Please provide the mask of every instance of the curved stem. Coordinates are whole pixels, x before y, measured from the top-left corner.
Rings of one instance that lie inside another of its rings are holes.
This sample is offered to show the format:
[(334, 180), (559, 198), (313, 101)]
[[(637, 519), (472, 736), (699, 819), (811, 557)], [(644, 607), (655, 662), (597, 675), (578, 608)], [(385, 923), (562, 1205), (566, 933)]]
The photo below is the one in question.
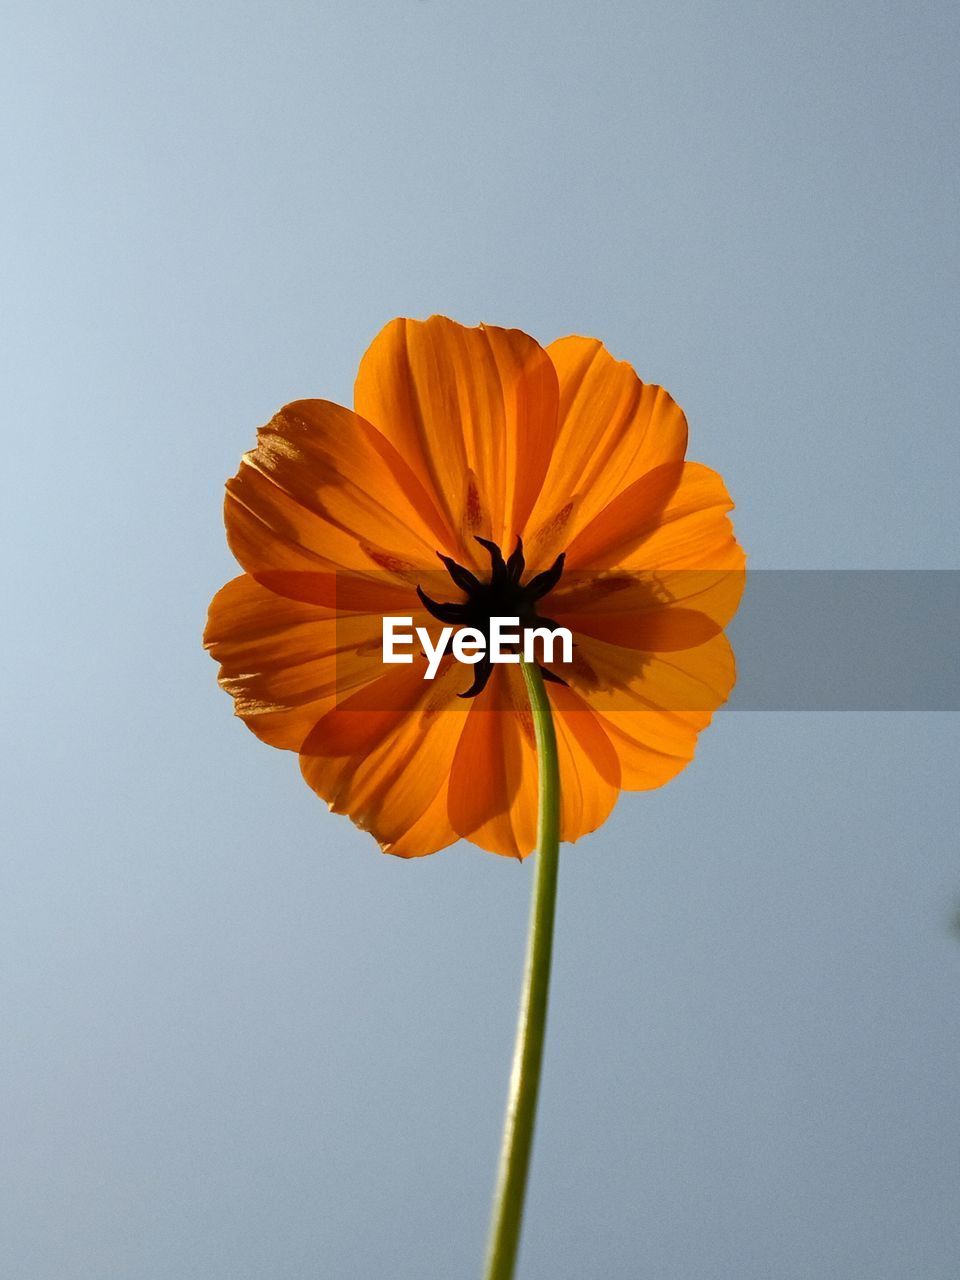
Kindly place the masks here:
[(538, 822), (536, 879), (533, 893), (523, 987), (484, 1280), (512, 1280), (519, 1242), (535, 1120), (546, 1023), (558, 870), (559, 836), (559, 771), (556, 739), (550, 703), (539, 668), (532, 664), (521, 664), (533, 715), (538, 759)]

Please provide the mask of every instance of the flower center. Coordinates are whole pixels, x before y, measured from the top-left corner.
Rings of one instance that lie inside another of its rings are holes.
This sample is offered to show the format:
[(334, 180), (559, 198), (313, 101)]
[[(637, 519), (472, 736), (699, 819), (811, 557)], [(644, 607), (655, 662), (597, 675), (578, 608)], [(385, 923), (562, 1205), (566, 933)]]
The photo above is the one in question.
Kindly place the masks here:
[[(424, 606), (433, 617), (446, 624), (474, 628), (483, 633), (487, 640), (487, 653), (476, 663), (473, 684), (460, 697), (469, 698), (477, 696), (485, 687), (493, 670), (489, 656), (490, 642), (490, 621), (492, 617), (519, 618), (520, 628), (542, 625), (554, 628), (559, 625), (538, 612), (539, 602), (558, 584), (563, 572), (565, 554), (561, 553), (550, 568), (533, 576), (525, 584), (522, 580), (526, 567), (521, 537), (506, 561), (497, 543), (477, 536), (476, 540), (488, 552), (491, 562), (490, 578), (484, 581), (450, 557), (437, 553), (454, 583), (466, 596), (464, 601), (447, 603), (435, 601), (418, 586), (417, 593)], [(546, 679), (565, 684), (563, 679), (541, 665), (540, 670)]]

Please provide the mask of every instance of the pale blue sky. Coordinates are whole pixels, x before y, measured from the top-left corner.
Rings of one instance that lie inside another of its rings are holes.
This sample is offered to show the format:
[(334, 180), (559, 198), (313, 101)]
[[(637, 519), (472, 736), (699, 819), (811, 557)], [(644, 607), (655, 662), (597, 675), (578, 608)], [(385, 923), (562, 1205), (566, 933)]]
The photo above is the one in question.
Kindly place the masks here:
[[(738, 503), (737, 528), (756, 568), (956, 568), (960, 562), (957, 426), (958, 10), (948, 3), (383, 3), (10, 4), (0, 54), (4, 162), (1, 361), (8, 446), (3, 514), (8, 607), (1, 640), (8, 673), (3, 778), (0, 1272), (14, 1280), (425, 1280), (478, 1275), (499, 1136), (532, 870), (462, 847), (412, 865), (390, 859), (304, 788), (293, 757), (263, 747), (234, 718), (199, 639), (209, 595), (234, 572), (220, 525), (220, 489), (263, 419), (299, 395), (348, 400), (359, 354), (387, 318), (434, 313), (522, 327), (544, 341), (567, 332), (593, 333), (680, 399), (691, 421), (691, 456), (722, 470)], [(608, 826), (563, 855), (552, 1017), (521, 1280), (953, 1280), (960, 1260), (957, 1062), (958, 727), (955, 714), (721, 713), (688, 772), (663, 792), (624, 797)]]

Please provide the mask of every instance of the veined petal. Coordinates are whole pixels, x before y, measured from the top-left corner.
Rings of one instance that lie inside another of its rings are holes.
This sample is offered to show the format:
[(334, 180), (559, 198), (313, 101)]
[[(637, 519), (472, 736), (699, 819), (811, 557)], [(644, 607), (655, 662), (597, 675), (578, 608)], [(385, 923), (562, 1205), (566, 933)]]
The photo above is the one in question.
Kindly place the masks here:
[(732, 619), (742, 595), (745, 577), (742, 568), (726, 569), (669, 570), (653, 572), (615, 570), (562, 584), (550, 600), (553, 620), (580, 635), (588, 635), (612, 644), (650, 652), (666, 652), (693, 648), (712, 638)]
[(457, 842), (460, 838), (449, 821), (447, 799), (448, 779), (445, 775), (438, 779), (438, 791), (407, 829), (381, 846), (384, 852), (403, 858), (417, 858), (443, 849)]
[[(448, 808), (451, 824), (462, 835), (491, 852), (523, 859), (536, 847), (538, 763), (533, 722), (522, 674), (517, 666), (497, 667), (487, 688), (474, 700), (457, 749), (450, 777)], [(602, 824), (614, 806), (620, 787), (620, 761), (600, 718), (576, 691), (552, 684), (547, 687), (554, 714), (560, 775), (561, 839), (572, 842)]]
[(221, 665), (219, 684), (234, 697), (236, 713), (258, 737), (277, 747), (297, 751), (320, 717), (350, 688), (367, 682), (379, 669), (381, 626), (379, 614), (339, 617), (332, 611), (274, 594), (245, 574), (225, 585), (211, 601), (203, 645)]
[[(285, 407), (258, 434), (258, 446), (244, 457), (237, 476), (228, 482), (225, 509), (228, 542), (243, 567), (264, 582), (269, 574), (358, 576), (375, 586), (389, 583), (406, 586), (412, 594), (421, 570), (435, 564), (435, 549), (450, 542), (448, 531), (433, 503), (400, 455), (374, 428), (351, 411), (326, 401), (299, 401)], [(277, 577), (270, 583), (271, 589), (285, 594), (285, 579)], [(383, 606), (396, 608), (395, 597)]]
[(490, 852), (523, 859), (535, 847), (537, 814), (537, 762), (532, 717), (521, 672), (517, 666), (498, 666), (483, 692), (472, 701), (451, 768), (448, 801), (448, 816), (457, 832)]
[(649, 473), (623, 491), (583, 528), (568, 548), (567, 565), (572, 570), (594, 571), (612, 568), (637, 570), (700, 569), (742, 570), (745, 556), (736, 542), (727, 514), (734, 505), (719, 474), (698, 463), (685, 463), (679, 468), (670, 463)]
[(594, 830), (606, 820), (615, 805), (621, 785), (621, 770), (618, 755), (601, 720), (585, 700), (572, 688), (550, 684), (548, 691), (553, 710), (559, 761), (561, 806), (560, 839), (572, 842)]
[(620, 761), (622, 787), (627, 790), (650, 789), (667, 783), (693, 758), (698, 734), (709, 724), (714, 711), (725, 702), (735, 681), (735, 664), (732, 650), (723, 633), (694, 648), (666, 654), (646, 654), (586, 637), (578, 647), (575, 664), (562, 670), (572, 687), (595, 713)]
[(424, 681), (422, 661), (388, 673), (375, 685), (359, 691), (323, 716), (303, 743), (299, 760), (305, 781), (337, 812), (348, 813), (355, 823), (375, 836), (385, 851), (408, 857), (423, 856), (453, 843), (459, 837), (446, 818), (446, 793), (452, 760), (467, 717), (456, 697), (463, 675), (448, 665), (433, 682)]
[(571, 538), (626, 488), (657, 467), (683, 461), (688, 431), (683, 412), (662, 387), (642, 382), (628, 363), (614, 359), (599, 340), (572, 336), (554, 342), (546, 349), (559, 377), (559, 431), (550, 467), (529, 526), (530, 555), (538, 564), (550, 558), (562, 541), (569, 544)]
[(417, 614), (423, 612), (415, 588), (381, 574), (377, 577), (345, 571), (302, 572), (298, 570), (260, 570), (253, 575), (260, 584), (275, 594), (342, 613)]
[(468, 328), (437, 315), (423, 322), (395, 319), (381, 331), (362, 359), (355, 387), (355, 410), (380, 431), (406, 460), (422, 485), (432, 495), (460, 544), (454, 558), (483, 567), (473, 539), (476, 534), (510, 546), (524, 529), (546, 475), (557, 434), (557, 379), (553, 364), (541, 347), (523, 332), (487, 326)]
[(588, 635), (611, 644), (648, 652), (660, 653), (691, 649), (716, 636), (721, 630), (721, 625), (707, 616), (694, 610), (661, 608), (638, 614), (607, 613), (569, 615), (557, 612), (556, 620), (580, 635)]

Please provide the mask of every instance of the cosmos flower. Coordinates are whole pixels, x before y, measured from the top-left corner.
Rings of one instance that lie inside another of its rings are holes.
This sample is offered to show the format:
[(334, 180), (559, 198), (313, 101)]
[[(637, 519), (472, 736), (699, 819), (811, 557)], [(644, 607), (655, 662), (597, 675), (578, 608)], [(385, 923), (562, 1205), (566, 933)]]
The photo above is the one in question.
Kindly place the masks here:
[(535, 846), (537, 762), (530, 709), (520, 667), (444, 659), (434, 680), (426, 680), (423, 654), (404, 666), (384, 666), (381, 645), (383, 616), (407, 616), (418, 626), (469, 625), (484, 629), (494, 614), (569, 628), (575, 641), (571, 661), (543, 664), (559, 745), (562, 840), (573, 841), (606, 820), (620, 792), (664, 785), (692, 759), (698, 735), (733, 688), (735, 660), (723, 632), (740, 599), (744, 562), (727, 514), (733, 506), (719, 474), (684, 459), (688, 428), (682, 411), (662, 387), (644, 383), (597, 340), (570, 336), (543, 348), (520, 330), (462, 326), (437, 315), (424, 322), (397, 318), (382, 330), (361, 361), (352, 410), (319, 399), (288, 404), (264, 427), (227, 488), (225, 518), (229, 545), (244, 571), (213, 598), (204, 639), (239, 715), (263, 742), (299, 753), (302, 775), (319, 796), (377, 838), (385, 851), (407, 857), (429, 854), (464, 838), (495, 853), (524, 857)]

